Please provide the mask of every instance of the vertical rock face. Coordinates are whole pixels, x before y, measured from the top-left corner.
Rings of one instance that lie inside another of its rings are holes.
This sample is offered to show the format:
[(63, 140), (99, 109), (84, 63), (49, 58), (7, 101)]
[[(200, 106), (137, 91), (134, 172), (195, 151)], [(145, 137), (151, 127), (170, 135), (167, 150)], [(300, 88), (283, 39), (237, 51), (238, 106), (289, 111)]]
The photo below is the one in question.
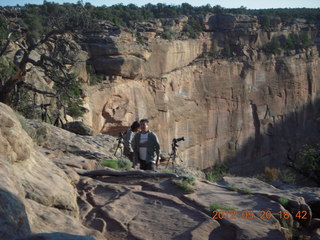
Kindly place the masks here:
[[(243, 15), (230, 15), (209, 15), (203, 18), (203, 23), (207, 32), (202, 32), (198, 39), (178, 39), (170, 41), (155, 37), (148, 40), (148, 44), (143, 45), (135, 43), (135, 38), (110, 37), (112, 41), (96, 43), (88, 41), (86, 45), (91, 60), (96, 70), (106, 76), (106, 80), (98, 86), (93, 86), (86, 89), (85, 107), (90, 109), (84, 120), (98, 132), (113, 134), (128, 128), (134, 120), (147, 117), (151, 119), (151, 128), (159, 135), (162, 149), (167, 152), (171, 151), (172, 138), (186, 136), (186, 141), (181, 143), (180, 152), (185, 164), (203, 169), (213, 166), (215, 162), (229, 159), (236, 164), (252, 166), (263, 167), (267, 165), (282, 165), (289, 147), (294, 148), (308, 135), (315, 136), (315, 117), (317, 113), (317, 95), (319, 88), (319, 54), (316, 47), (312, 47), (284, 52), (280, 54), (268, 56), (260, 49), (274, 37), (286, 37), (292, 33), (299, 34), (302, 30), (314, 39), (316, 32), (315, 26), (302, 23), (295, 23), (291, 25), (283, 25), (275, 20), (272, 29), (265, 31), (261, 28), (257, 18)], [(221, 51), (229, 46), (232, 58), (208, 58), (206, 54)], [(255, 168), (241, 168), (250, 172)]]
[[(317, 44), (319, 39), (316, 27), (297, 20), (291, 24), (282, 24), (279, 18), (271, 18), (272, 26), (266, 31), (260, 26), (258, 18), (253, 16), (224, 14), (208, 14), (201, 19), (205, 32), (200, 32), (197, 39), (188, 39), (185, 27), (188, 22), (188, 17), (173, 19), (151, 21), (147, 23), (136, 23), (136, 32), (109, 25), (103, 32), (88, 32), (80, 46), (70, 36), (66, 36), (69, 44), (65, 51), (76, 64), (67, 67), (70, 71), (74, 71), (86, 86), (83, 94), (84, 106), (88, 111), (84, 117), (84, 122), (92, 127), (97, 132), (115, 135), (129, 127), (133, 121), (143, 118), (150, 118), (151, 127), (160, 138), (162, 150), (170, 153), (172, 138), (185, 136), (186, 141), (181, 143), (179, 148), (184, 164), (202, 169), (213, 166), (215, 162), (228, 160), (242, 166), (247, 163), (250, 167), (254, 161), (258, 163), (254, 166), (262, 168), (266, 165), (281, 165), (289, 148), (295, 148), (307, 135), (315, 136), (315, 121), (317, 110), (317, 95), (319, 88), (319, 53), (315, 47), (286, 50), (277, 55), (266, 55), (262, 49), (275, 37), (285, 41), (290, 34), (299, 34), (304, 33)], [(50, 91), (51, 87), (44, 81), (43, 73), (35, 71), (28, 74), (28, 82), (36, 85), (38, 89)], [(94, 86), (87, 86), (91, 82), (86, 70), (86, 64), (91, 64), (90, 71), (104, 76), (102, 82)], [(160, 38), (168, 26), (176, 34), (171, 41)], [(28, 154), (28, 149), (20, 149), (12, 158), (20, 159), (19, 151)], [(144, 44), (138, 43), (138, 36), (144, 37)], [(255, 168), (242, 168), (242, 171), (249, 171)], [(37, 102), (46, 103), (42, 96)], [(35, 52), (33, 57), (36, 61), (39, 56)], [(6, 148), (5, 143), (1, 148)]]

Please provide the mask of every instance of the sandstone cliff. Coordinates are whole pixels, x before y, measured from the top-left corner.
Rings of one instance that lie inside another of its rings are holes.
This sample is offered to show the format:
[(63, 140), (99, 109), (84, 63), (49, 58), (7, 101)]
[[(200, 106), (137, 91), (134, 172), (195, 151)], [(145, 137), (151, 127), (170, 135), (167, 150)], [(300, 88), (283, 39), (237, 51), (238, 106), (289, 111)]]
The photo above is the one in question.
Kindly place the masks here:
[[(87, 88), (85, 102), (89, 111), (84, 120), (98, 132), (114, 134), (128, 127), (134, 120), (146, 117), (151, 119), (151, 128), (159, 135), (163, 151), (169, 152), (171, 141), (174, 137), (185, 136), (187, 140), (181, 144), (180, 151), (185, 164), (202, 169), (213, 166), (215, 162), (230, 159), (232, 163), (253, 165), (259, 168), (234, 168), (236, 172), (251, 173), (268, 165), (279, 167), (286, 159), (286, 153), (290, 147), (295, 148), (304, 141), (306, 135), (315, 136), (317, 109), (317, 95), (319, 88), (319, 54), (316, 47), (285, 52), (277, 55), (266, 55), (261, 48), (274, 37), (285, 37), (292, 33), (306, 32), (313, 39), (316, 35), (317, 29), (312, 25), (301, 23), (283, 25), (280, 20), (272, 29), (266, 30), (262, 29), (257, 18), (241, 15), (208, 15), (202, 20), (208, 31), (201, 33), (198, 39), (186, 39), (182, 37), (168, 41), (157, 37), (161, 28), (155, 24), (154, 28), (142, 28), (141, 32), (148, 42), (142, 45), (135, 42), (137, 38), (124, 31), (117, 35), (107, 32), (98, 36), (92, 33), (82, 45), (89, 54), (89, 60), (97, 71), (106, 77), (101, 84)], [(177, 31), (187, 22), (184, 18), (172, 22), (170, 27)], [(222, 58), (220, 54), (227, 45), (231, 46), (231, 58)]]
[[(267, 29), (261, 26), (261, 21), (254, 16), (222, 14), (199, 16), (204, 31), (199, 33), (196, 39), (189, 38), (184, 30), (189, 21), (187, 15), (176, 19), (158, 19), (145, 23), (133, 23), (134, 29), (121, 28), (106, 22), (101, 23), (102, 31), (88, 31), (72, 35), (67, 33), (59, 42), (51, 41), (43, 46), (41, 51), (48, 52), (61, 49), (55, 57), (66, 57), (65, 65), (69, 72), (75, 72), (82, 82), (84, 107), (86, 112), (82, 120), (98, 133), (117, 135), (119, 131), (127, 129), (134, 120), (147, 117), (151, 120), (151, 128), (159, 135), (162, 151), (171, 152), (171, 142), (173, 138), (185, 136), (186, 140), (179, 148), (183, 164), (201, 169), (212, 167), (216, 162), (230, 160), (234, 172), (251, 174), (261, 170), (266, 166), (281, 167), (286, 160), (286, 154), (289, 149), (296, 149), (305, 142), (307, 135), (311, 141), (318, 140), (317, 133), (319, 74), (319, 53), (315, 45), (303, 48), (279, 50), (277, 54), (268, 53), (264, 47), (275, 38), (285, 40), (292, 34), (305, 34), (317, 44), (319, 37), (318, 29), (314, 25), (298, 19), (289, 24), (283, 23), (277, 18), (272, 19), (273, 25)], [(35, 85), (39, 90), (51, 92), (53, 83), (36, 67), (31, 67), (26, 76), (26, 82)], [(33, 101), (38, 104), (51, 103), (50, 111), (54, 112), (55, 102), (36, 93)], [(174, 33), (170, 40), (162, 39), (168, 29)], [(31, 55), (34, 60), (39, 60), (39, 53), (33, 51)], [(99, 81), (93, 81), (98, 73)], [(67, 116), (66, 120), (74, 120)]]

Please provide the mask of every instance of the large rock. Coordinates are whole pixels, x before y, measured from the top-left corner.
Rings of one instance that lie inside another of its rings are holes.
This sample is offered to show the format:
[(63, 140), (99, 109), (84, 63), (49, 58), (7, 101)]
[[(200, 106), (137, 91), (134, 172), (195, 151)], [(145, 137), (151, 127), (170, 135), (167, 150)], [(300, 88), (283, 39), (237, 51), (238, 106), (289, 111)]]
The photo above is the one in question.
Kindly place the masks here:
[[(59, 128), (49, 124), (34, 120), (27, 120), (26, 124), (29, 132), (35, 142), (39, 143), (45, 149), (44, 154), (50, 154), (53, 152), (69, 152), (78, 155), (83, 156), (88, 159), (95, 159), (112, 158), (112, 154), (114, 153), (113, 149), (116, 142), (115, 138), (107, 135), (99, 134), (92, 136), (85, 136), (73, 133), (61, 128)], [(79, 160), (79, 161), (83, 161), (85, 159), (77, 159), (77, 157), (73, 158), (65, 161), (69, 161), (71, 165)], [(92, 162), (87, 164), (91, 165), (91, 168), (86, 164), (88, 169), (92, 169), (96, 167), (96, 162)], [(66, 156), (61, 156), (61, 158), (58, 156), (57, 158), (63, 161)], [(78, 167), (78, 165), (74, 165)]]
[(109, 76), (118, 75), (122, 76), (126, 78), (134, 79), (135, 78), (141, 73), (142, 61), (140, 58), (133, 56), (117, 56), (119, 57), (98, 58), (94, 59), (93, 63), (96, 70), (98, 72), (105, 75)]
[[(214, 210), (219, 210), (223, 212), (232, 212), (228, 209), (233, 209), (234, 213), (234, 218), (230, 215), (224, 214), (224, 217), (220, 218), (222, 223), (233, 227), (234, 234), (236, 239), (286, 239), (286, 235), (282, 230), (279, 222), (275, 217), (279, 211), (284, 211), (280, 204), (276, 203), (265, 197), (254, 195), (247, 195), (225, 189), (206, 183), (198, 182), (196, 185), (196, 192), (185, 197), (199, 205), (209, 209), (210, 205), (214, 204), (219, 207)], [(267, 211), (272, 213), (272, 217), (264, 217)], [(212, 213), (213, 217), (217, 217), (219, 219), (216, 214)], [(229, 210), (224, 210), (225, 207)], [(253, 215), (250, 215), (250, 210)]]
[(82, 135), (90, 136), (94, 135), (94, 133), (92, 129), (88, 126), (83, 123), (84, 122), (79, 121), (75, 121), (73, 122), (69, 122), (64, 125), (64, 129), (65, 129), (71, 132)]
[[(13, 185), (10, 189), (6, 190), (0, 190), (0, 213), (1, 217), (0, 222), (0, 239), (6, 240), (10, 240), (19, 237), (25, 236), (30, 234), (31, 232), (27, 214), (26, 215), (25, 207), (23, 203), (19, 197), (11, 192), (8, 191), (15, 190)], [(7, 176), (0, 174), (3, 180)]]
[(64, 233), (60, 233), (56, 232), (57, 233), (49, 233), (35, 234), (31, 236), (24, 238), (20, 238), (16, 240), (94, 240), (94, 238), (87, 236), (73, 235)]
[(83, 179), (82, 184), (82, 194), (80, 202), (80, 206), (82, 217), (86, 219), (88, 225), (100, 231), (105, 235), (106, 239), (127, 239), (131, 237), (139, 239), (209, 239), (210, 234), (216, 229), (219, 228), (219, 224), (208, 216), (194, 208), (189, 206), (170, 193), (163, 193), (151, 191), (143, 191), (137, 186), (146, 181), (142, 179), (131, 180), (130, 178), (121, 178), (115, 179), (120, 184), (109, 183), (88, 179)]
[[(79, 213), (77, 202), (77, 193), (66, 174), (51, 161), (34, 149), (33, 141), (22, 128), (15, 113), (6, 105), (0, 103), (0, 164), (1, 166), (0, 171), (1, 180), (0, 187), (1, 191), (0, 198), (1, 223), (0, 233), (1, 239), (8, 240), (29, 235), (32, 233), (49, 232), (54, 232), (59, 230), (75, 234), (79, 233), (95, 235), (87, 229), (77, 220)], [(27, 128), (26, 121), (21, 118), (22, 127)]]
[[(320, 204), (320, 188), (300, 188), (298, 187), (293, 189), (285, 190), (281, 190), (276, 188), (271, 185), (254, 178), (230, 177), (224, 177), (223, 181), (219, 182), (219, 184), (236, 187), (238, 189), (249, 189), (256, 194), (260, 194), (280, 203), (282, 198), (288, 201), (286, 206), (285, 206), (288, 211), (290, 211), (294, 219), (302, 224), (302, 225), (307, 226), (311, 223), (311, 220), (314, 216), (312, 209), (314, 209), (315, 213), (318, 214), (318, 209), (316, 208), (311, 209), (312, 204)], [(304, 210), (307, 214), (302, 214)], [(301, 219), (301, 214), (305, 216)]]

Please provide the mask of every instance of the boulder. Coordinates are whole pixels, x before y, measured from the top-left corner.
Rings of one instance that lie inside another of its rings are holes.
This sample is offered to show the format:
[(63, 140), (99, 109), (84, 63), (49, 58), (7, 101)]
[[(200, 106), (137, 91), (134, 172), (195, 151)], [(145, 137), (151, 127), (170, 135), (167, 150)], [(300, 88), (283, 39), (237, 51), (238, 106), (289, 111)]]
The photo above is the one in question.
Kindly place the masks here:
[(69, 122), (64, 125), (64, 129), (68, 130), (69, 131), (77, 134), (89, 136), (93, 136), (94, 135), (94, 131), (88, 126), (83, 123), (84, 122), (79, 121), (75, 121), (73, 122)]
[(126, 78), (135, 79), (141, 71), (142, 61), (143, 60), (139, 58), (134, 56), (119, 56), (115, 57), (110, 57), (102, 58), (102, 57), (94, 59), (94, 65), (97, 72), (107, 75), (111, 76), (114, 75), (120, 75)]
[(17, 240), (94, 240), (94, 238), (87, 236), (74, 235), (63, 233), (56, 232), (54, 233), (47, 233), (35, 234), (28, 237), (16, 239)]
[(4, 104), (0, 103), (0, 175), (1, 179), (0, 188), (0, 212), (1, 218), (0, 223), (0, 239), (9, 240), (28, 236), (32, 233), (53, 232), (59, 231), (74, 234), (90, 235), (94, 236), (98, 239), (103, 239), (97, 232), (91, 231), (82, 225), (78, 219), (79, 211), (77, 203), (77, 192), (67, 175), (50, 160), (36, 150), (33, 141), (26, 131), (28, 128), (27, 121), (20, 117), (20, 123), (15, 112)]

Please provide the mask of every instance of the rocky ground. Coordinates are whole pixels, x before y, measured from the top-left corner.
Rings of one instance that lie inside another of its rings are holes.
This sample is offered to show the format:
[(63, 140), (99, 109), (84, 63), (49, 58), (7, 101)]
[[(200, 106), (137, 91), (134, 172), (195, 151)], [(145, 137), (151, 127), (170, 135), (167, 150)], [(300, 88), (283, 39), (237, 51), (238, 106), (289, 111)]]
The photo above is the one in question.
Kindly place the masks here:
[(108, 239), (218, 239), (320, 239), (320, 188), (314, 188), (277, 188), (253, 178), (227, 177), (216, 183), (211, 183), (199, 177), (195, 182), (193, 193), (187, 194), (174, 183), (179, 180), (175, 177), (158, 177), (137, 175), (129, 176), (102, 176), (90, 177), (77, 174), (80, 168), (84, 172), (101, 168), (99, 159), (112, 158), (117, 139), (106, 135), (81, 136), (44, 123), (24, 120), (17, 116), (8, 106), (0, 104), (0, 174), (2, 180), (0, 184), (0, 238), (5, 240), (18, 239), (28, 240), (35, 239), (75, 240)]

